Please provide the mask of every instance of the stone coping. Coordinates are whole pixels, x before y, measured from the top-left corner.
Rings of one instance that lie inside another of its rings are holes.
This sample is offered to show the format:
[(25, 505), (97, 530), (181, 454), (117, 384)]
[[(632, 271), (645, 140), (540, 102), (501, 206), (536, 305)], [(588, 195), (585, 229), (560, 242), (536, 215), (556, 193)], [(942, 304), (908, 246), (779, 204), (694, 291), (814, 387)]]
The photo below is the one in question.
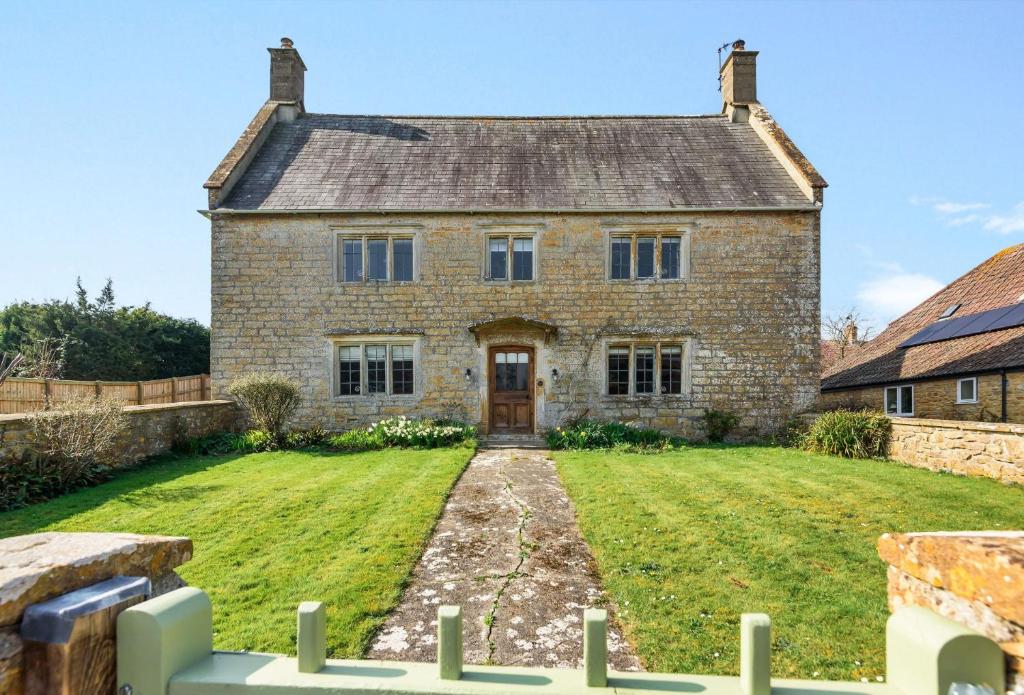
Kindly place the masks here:
[(151, 536), (124, 533), (62, 532), (44, 532), (0, 539), (0, 627), (15, 625), (19, 622), (26, 607), (116, 576), (144, 576), (155, 580), (192, 558), (193, 542), (187, 537)]
[(894, 426), (922, 427), (929, 427), (996, 433), (1024, 435), (1024, 424), (988, 422), (948, 420), (938, 419), (891, 417)]
[(1004, 619), (1024, 625), (1024, 531), (980, 531), (958, 533), (952, 532), (885, 534), (878, 539), (878, 555), (890, 565), (935, 587), (947, 590), (966, 599), (980, 602)]
[[(185, 401), (173, 403), (167, 403), (140, 405), (128, 405), (123, 408), (124, 412), (128, 414), (167, 411), (188, 408), (194, 408), (235, 405), (235, 401), (227, 400), (206, 400), (204, 401)], [(36, 411), (27, 413), (5, 414), (0, 415), (0, 425), (20, 422), (28, 419), (37, 413), (60, 412), (55, 410), (53, 411)]]

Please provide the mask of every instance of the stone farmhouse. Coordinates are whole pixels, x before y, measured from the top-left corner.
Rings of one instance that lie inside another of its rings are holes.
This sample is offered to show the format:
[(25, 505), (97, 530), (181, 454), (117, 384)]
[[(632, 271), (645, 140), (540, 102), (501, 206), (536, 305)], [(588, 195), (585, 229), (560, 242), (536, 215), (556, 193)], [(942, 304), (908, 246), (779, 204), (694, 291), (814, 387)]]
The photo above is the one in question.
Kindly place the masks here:
[(272, 370), (302, 383), (304, 400), (297, 424), (343, 429), (391, 415), (455, 417), (478, 423), (484, 433), (537, 433), (579, 416), (633, 422), (695, 437), (704, 408), (739, 413), (745, 433), (773, 431), (792, 414), (816, 407), (819, 383), (820, 212), (826, 183), (757, 100), (755, 52), (736, 42), (721, 71), (722, 112), (698, 116), (484, 117), (343, 115), (306, 112), (304, 62), (289, 39), (270, 54), (270, 96), (207, 182), (212, 242), (212, 372), (214, 393), (223, 394), (232, 380), (251, 370)]
[(1001, 251), (897, 319), (872, 341), (859, 345), (824, 371), (821, 384), (823, 406), (883, 409), (892, 416), (978, 421), (1024, 422), (1024, 243)]

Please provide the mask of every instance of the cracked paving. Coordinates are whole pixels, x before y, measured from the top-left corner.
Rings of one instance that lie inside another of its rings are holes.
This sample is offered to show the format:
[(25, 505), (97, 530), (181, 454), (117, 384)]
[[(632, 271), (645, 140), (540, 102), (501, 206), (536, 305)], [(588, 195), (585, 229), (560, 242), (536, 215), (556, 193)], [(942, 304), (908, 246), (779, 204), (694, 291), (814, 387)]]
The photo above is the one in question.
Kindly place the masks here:
[(578, 531), (573, 507), (560, 482), (553, 462), (544, 451), (528, 449), (488, 449), (478, 452), (454, 488), (432, 538), (416, 568), (399, 606), (393, 611), (374, 640), (367, 658), (416, 661), (436, 660), (436, 613), (439, 605), (461, 605), (463, 610), (465, 662), (574, 668), (582, 666), (582, 612), (589, 606), (609, 609), (609, 665), (616, 670), (640, 670), (639, 662), (614, 619), (614, 608), (603, 594), (589, 550)]

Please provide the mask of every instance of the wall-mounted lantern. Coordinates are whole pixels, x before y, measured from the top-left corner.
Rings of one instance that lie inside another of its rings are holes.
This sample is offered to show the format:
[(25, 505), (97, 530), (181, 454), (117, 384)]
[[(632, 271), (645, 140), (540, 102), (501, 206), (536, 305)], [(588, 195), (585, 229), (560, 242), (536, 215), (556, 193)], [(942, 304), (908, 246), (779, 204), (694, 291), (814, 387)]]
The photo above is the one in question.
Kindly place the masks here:
[(551, 373), (552, 375), (552, 381), (556, 383), (558, 382), (560, 374), (558, 368), (556, 367), (557, 368), (553, 368)]
[(471, 382), (472, 378), (472, 369), (470, 368), (466, 368), (465, 373), (465, 379), (467, 383)]

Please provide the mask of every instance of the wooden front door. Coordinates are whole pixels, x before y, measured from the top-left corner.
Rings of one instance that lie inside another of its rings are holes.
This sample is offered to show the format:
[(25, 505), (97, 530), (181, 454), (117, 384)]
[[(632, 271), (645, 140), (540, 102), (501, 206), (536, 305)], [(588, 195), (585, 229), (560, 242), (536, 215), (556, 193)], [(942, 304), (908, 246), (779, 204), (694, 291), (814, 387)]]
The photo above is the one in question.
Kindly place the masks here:
[(489, 374), (490, 432), (495, 434), (508, 433), (533, 433), (534, 408), (533, 404), (534, 354), (533, 348), (521, 346), (491, 347), (489, 354)]

